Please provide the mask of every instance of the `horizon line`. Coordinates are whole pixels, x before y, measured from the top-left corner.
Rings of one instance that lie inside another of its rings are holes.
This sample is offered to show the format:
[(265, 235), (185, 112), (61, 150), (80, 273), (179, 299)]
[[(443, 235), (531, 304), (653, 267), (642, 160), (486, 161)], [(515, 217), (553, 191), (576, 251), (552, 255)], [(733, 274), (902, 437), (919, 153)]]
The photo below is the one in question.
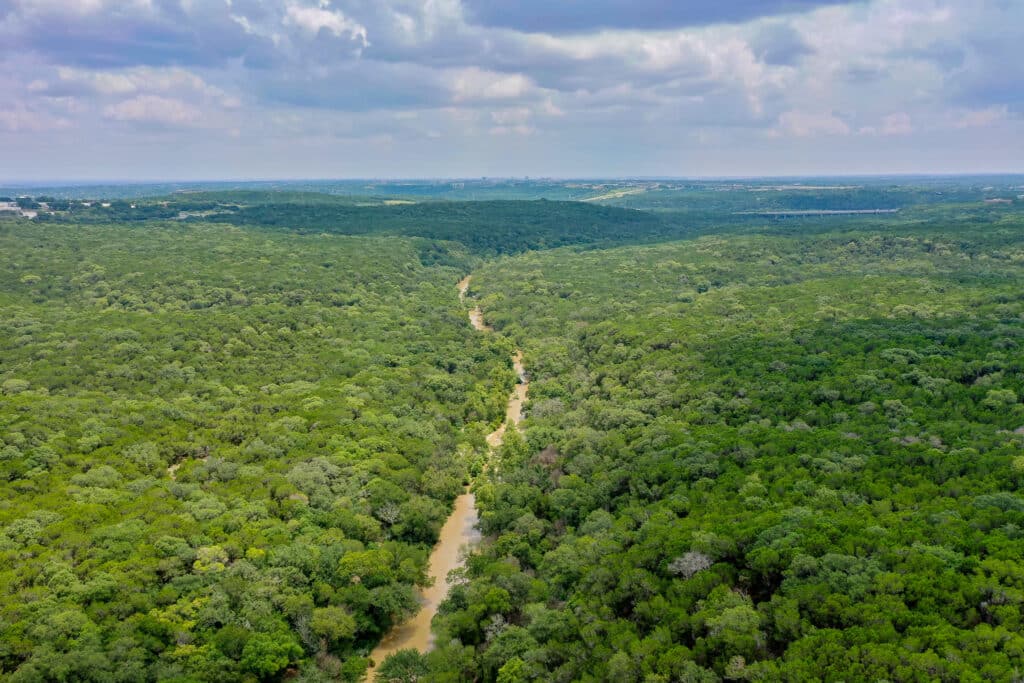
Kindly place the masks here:
[(359, 182), (376, 183), (426, 183), (498, 181), (504, 182), (637, 181), (687, 181), (702, 182), (752, 180), (858, 179), (919, 178), (1024, 177), (1023, 171), (922, 172), (786, 174), (774, 175), (743, 174), (737, 175), (693, 175), (677, 176), (667, 175), (547, 176), (539, 175), (402, 177), (398, 176), (380, 177), (296, 177), (214, 178), (122, 179), (114, 178), (92, 179), (36, 179), (28, 180), (0, 179), (0, 188), (31, 187), (83, 187), (105, 185), (138, 186), (165, 184), (263, 183), (309, 183), (320, 182), (355, 183)]

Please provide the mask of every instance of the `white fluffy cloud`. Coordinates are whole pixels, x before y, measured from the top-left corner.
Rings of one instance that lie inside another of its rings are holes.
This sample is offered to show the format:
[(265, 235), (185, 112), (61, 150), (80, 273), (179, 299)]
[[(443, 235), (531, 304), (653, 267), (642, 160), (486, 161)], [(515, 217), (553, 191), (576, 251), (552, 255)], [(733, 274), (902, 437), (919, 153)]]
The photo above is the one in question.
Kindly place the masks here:
[(505, 74), (485, 71), (475, 67), (471, 67), (467, 69), (457, 71), (450, 76), (450, 87), (452, 91), (454, 101), (459, 103), (478, 100), (513, 100), (525, 97), (536, 90), (534, 84), (525, 76), (521, 74)]
[(831, 112), (811, 112), (791, 110), (780, 114), (778, 127), (771, 132), (775, 135), (790, 135), (798, 137), (807, 137), (819, 135), (848, 135), (851, 131), (848, 124)]
[(23, 104), (17, 104), (8, 108), (0, 108), (0, 130), (18, 134), (31, 133), (41, 133), (70, 127), (71, 123), (68, 119), (52, 116), (42, 112), (30, 109)]
[[(60, 66), (56, 71), (57, 80), (52, 88), (58, 90), (63, 86), (80, 87), (102, 95), (127, 95), (142, 92), (166, 92), (186, 90), (213, 96), (223, 96), (223, 91), (208, 84), (200, 76), (187, 70), (175, 67), (166, 68), (139, 67), (130, 69), (93, 71)], [(45, 84), (36, 90), (48, 91), (52, 86)]]
[(148, 124), (156, 124), (176, 126), (188, 126), (200, 124), (202, 117), (200, 111), (191, 105), (176, 99), (152, 95), (141, 95), (104, 108), (104, 114), (107, 118), (119, 121), (127, 121)]
[(308, 6), (289, 1), (286, 5), (284, 23), (288, 25), (292, 25), (309, 34), (317, 34), (324, 30), (339, 38), (346, 37), (359, 43), (364, 47), (368, 46), (367, 28), (346, 16), (343, 12), (330, 9), (330, 5), (326, 0), (322, 0), (318, 6)]
[(497, 163), (536, 154), (535, 174), (564, 168), (586, 173), (595, 162), (604, 169), (651, 160), (652, 168), (621, 168), (621, 173), (653, 171), (715, 148), (737, 173), (765, 171), (764, 160), (787, 153), (786, 145), (814, 145), (815, 150), (861, 154), (890, 152), (898, 141), (910, 155), (915, 141), (947, 132), (965, 148), (983, 150), (988, 139), (1020, 143), (1024, 97), (1024, 2), (961, 0), (754, 0), (668, 7), (652, 0), (594, 0), (606, 10), (599, 19), (547, 3), (541, 16), (521, 8), (497, 9), (473, 0), (82, 0), (0, 0), (0, 87), (9, 96), (0, 127), (32, 136), (34, 119), (100, 137), (152, 126), (226, 133), (236, 145), (307, 140), (314, 150), (332, 144), (421, 145), (425, 159), (445, 145), (446, 157), (495, 173), (485, 155), (490, 151)]

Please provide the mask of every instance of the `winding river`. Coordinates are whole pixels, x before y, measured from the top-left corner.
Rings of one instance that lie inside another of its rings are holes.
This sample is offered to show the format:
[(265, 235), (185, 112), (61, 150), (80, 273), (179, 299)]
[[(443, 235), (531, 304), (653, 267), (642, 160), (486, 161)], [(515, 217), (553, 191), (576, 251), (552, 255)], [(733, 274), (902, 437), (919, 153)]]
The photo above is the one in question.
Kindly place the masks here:
[[(387, 656), (404, 649), (414, 649), (425, 653), (433, 648), (432, 620), (450, 587), (448, 576), (450, 572), (463, 566), (462, 548), (479, 543), (480, 534), (477, 528), (478, 516), (475, 504), (475, 497), (468, 489), (465, 493), (456, 498), (453, 511), (441, 529), (440, 537), (429, 558), (428, 576), (434, 581), (431, 586), (420, 591), (421, 609), (409, 619), (393, 628), (369, 655), (374, 665), (382, 663)], [(505, 421), (493, 432), (486, 437), (487, 444), (493, 449), (501, 445), (508, 424), (519, 424), (522, 417), (522, 407), (526, 400), (529, 386), (522, 360), (522, 352), (517, 350), (512, 359), (519, 380), (508, 400)], [(493, 328), (484, 323), (481, 309), (477, 306), (469, 310), (469, 319), (473, 328), (481, 332), (493, 332)], [(465, 301), (471, 278), (467, 276), (458, 283), (460, 301)], [(377, 677), (371, 668), (370, 680)]]

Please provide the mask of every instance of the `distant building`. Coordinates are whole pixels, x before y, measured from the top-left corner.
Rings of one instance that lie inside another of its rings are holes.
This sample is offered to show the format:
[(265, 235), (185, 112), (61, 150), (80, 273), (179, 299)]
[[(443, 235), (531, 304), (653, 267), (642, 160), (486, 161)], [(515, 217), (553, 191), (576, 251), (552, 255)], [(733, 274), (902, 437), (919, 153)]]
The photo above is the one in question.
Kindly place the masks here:
[(22, 209), (18, 206), (16, 202), (0, 202), (0, 212), (7, 212), (18, 213), (23, 217), (31, 219), (36, 218), (38, 214), (36, 210)]

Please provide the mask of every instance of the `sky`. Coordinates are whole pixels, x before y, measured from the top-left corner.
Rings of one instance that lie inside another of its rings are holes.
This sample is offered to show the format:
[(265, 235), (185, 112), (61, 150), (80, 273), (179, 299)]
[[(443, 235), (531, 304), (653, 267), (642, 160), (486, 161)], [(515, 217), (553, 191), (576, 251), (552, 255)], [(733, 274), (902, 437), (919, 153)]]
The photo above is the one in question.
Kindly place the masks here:
[(0, 181), (363, 178), (713, 176), (1024, 172), (1024, 0), (353, 0), (0, 0)]

